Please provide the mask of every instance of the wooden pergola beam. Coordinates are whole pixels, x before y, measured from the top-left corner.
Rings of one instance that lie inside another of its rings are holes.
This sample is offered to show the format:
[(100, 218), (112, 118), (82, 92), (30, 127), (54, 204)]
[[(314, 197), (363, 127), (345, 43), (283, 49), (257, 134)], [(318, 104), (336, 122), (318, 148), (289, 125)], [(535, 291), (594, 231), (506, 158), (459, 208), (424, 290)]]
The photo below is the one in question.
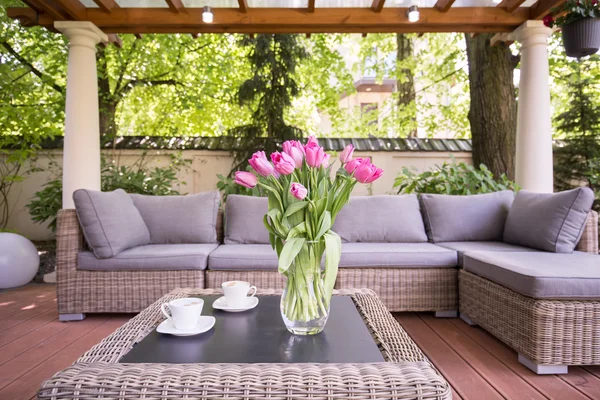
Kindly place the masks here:
[(371, 7), (371, 8), (373, 11), (378, 13), (381, 12), (384, 6), (386, 0), (373, 0)]
[[(375, 13), (369, 8), (317, 8), (314, 13), (307, 13), (306, 10), (278, 8), (250, 8), (247, 13), (241, 14), (237, 8), (224, 8), (214, 9), (216, 23), (206, 24), (202, 22), (202, 8), (187, 8), (185, 13), (174, 13), (165, 8), (116, 8), (109, 14), (97, 9), (87, 9), (87, 19), (107, 33), (332, 33), (374, 33), (397, 32), (402, 33), (439, 32), (510, 32), (529, 18), (529, 9), (523, 8), (511, 13), (496, 7), (484, 7), (476, 8), (458, 7), (450, 9), (444, 13), (432, 8), (421, 8), (421, 21), (417, 24), (409, 22), (406, 16), (407, 8), (385, 8), (379, 13)], [(35, 21), (36, 14), (34, 10), (27, 8), (8, 8), (7, 12), (10, 17), (31, 17)], [(40, 14), (37, 20), (38, 25), (50, 27), (54, 20), (50, 15)]]
[(499, 5), (498, 3), (497, 7), (502, 8), (504, 8), (506, 11), (511, 13), (518, 9), (525, 1), (526, 0), (503, 0)]
[(247, 13), (248, 7), (247, 0), (238, 0), (239, 10), (239, 11), (243, 13)]
[(166, 0), (166, 2), (169, 8), (172, 12), (176, 12), (178, 13), (184, 10), (184, 6), (181, 0)]
[(529, 8), (530, 14), (530, 19), (538, 20), (543, 18), (550, 13), (553, 8), (563, 5), (567, 0), (540, 0)]
[(310, 13), (314, 13), (315, 9), (315, 0), (309, 0), (308, 3), (307, 11)]
[(448, 11), (452, 6), (455, 0), (438, 0), (435, 5), (434, 8), (441, 12), (448, 12)]
[(61, 7), (55, 4), (41, 0), (23, 0), (23, 2), (34, 10), (38, 13), (42, 13), (50, 15), (53, 19), (70, 19), (68, 15), (64, 11)]
[(119, 6), (116, 2), (115, 0), (94, 0), (95, 4), (99, 6), (99, 8), (105, 12), (110, 13), (113, 8), (118, 8)]
[[(85, 6), (78, 0), (54, 0), (54, 2), (61, 6), (64, 11), (72, 18), (76, 20), (84, 20), (86, 17), (87, 10)], [(52, 1), (43, 1), (43, 3), (52, 3)]]
[(109, 43), (111, 43), (117, 47), (121, 49), (123, 45), (122, 40), (117, 34), (109, 34), (108, 33)]

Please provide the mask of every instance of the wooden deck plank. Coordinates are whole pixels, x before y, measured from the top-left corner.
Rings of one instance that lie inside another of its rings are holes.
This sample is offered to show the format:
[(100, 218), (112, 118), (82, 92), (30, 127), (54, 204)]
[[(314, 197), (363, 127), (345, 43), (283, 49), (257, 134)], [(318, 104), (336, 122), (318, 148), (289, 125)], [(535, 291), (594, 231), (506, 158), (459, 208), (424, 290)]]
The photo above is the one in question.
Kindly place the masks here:
[(466, 400), (475, 400), (484, 399), (488, 400), (497, 399), (504, 399), (493, 386), (492, 386), (456, 352), (435, 332), (422, 320), (415, 313), (401, 313), (395, 315), (396, 318), (417, 344), (440, 371), (461, 397)]
[(55, 354), (63, 350), (83, 336), (108, 320), (110, 316), (102, 316), (98, 318), (92, 318), (70, 324), (74, 325), (69, 328), (68, 334), (57, 335), (43, 342), (23, 353), (18, 357), (0, 366), (0, 388), (4, 388), (16, 380), (29, 372), (29, 371)]
[(95, 322), (101, 322), (88, 332), (80, 337), (65, 348), (47, 359), (42, 363), (33, 365), (34, 367), (24, 376), (18, 380), (13, 382), (0, 390), (0, 399), (7, 399), (18, 398), (29, 399), (36, 394), (41, 384), (44, 380), (49, 378), (57, 372), (69, 366), (84, 353), (127, 321), (131, 316), (124, 317), (118, 315), (107, 320), (105, 316), (93, 316), (88, 318)]
[(432, 314), (423, 314), (419, 317), (435, 332), (474, 369), (503, 396), (509, 399), (519, 399), (542, 400), (547, 399), (541, 393), (495, 357), (484, 349), (483, 347), (461, 331), (448, 319), (435, 318)]
[(51, 322), (57, 319), (58, 315), (56, 309), (50, 309), (44, 313), (22, 323), (12, 327), (0, 333), (0, 346), (6, 345), (6, 344), (18, 339), (27, 334), (38, 329)]
[(17, 310), (28, 305), (28, 303), (35, 301), (41, 302), (55, 296), (55, 292), (54, 285), (34, 285), (32, 289), (20, 291), (12, 290), (0, 293), (0, 295), (5, 295), (0, 298), (0, 319), (12, 314)]
[(600, 378), (600, 366), (585, 366), (581, 368), (583, 368), (588, 372), (599, 378)]
[(42, 314), (50, 310), (56, 310), (56, 301), (49, 301), (44, 303), (43, 303), (24, 310), (20, 310), (14, 314), (0, 321), (0, 333), (5, 331), (15, 326), (25, 322)]
[(569, 373), (565, 375), (561, 375), (560, 378), (581, 392), (593, 399), (600, 399), (600, 378), (581, 367), (569, 367)]
[(452, 319), (452, 323), (462, 331), (501, 361), (544, 395), (550, 399), (563, 400), (561, 399), (578, 400), (589, 399), (580, 392), (555, 375), (538, 375), (533, 372), (518, 362), (517, 353), (500, 341), (479, 327), (471, 327), (459, 319)]
[(5, 319), (9, 318), (17, 313), (33, 308), (38, 307), (48, 302), (52, 302), (56, 303), (56, 295), (49, 293), (43, 293), (45, 294), (40, 294), (41, 298), (30, 299), (27, 301), (21, 300), (17, 300), (3, 308), (0, 308), (0, 324)]

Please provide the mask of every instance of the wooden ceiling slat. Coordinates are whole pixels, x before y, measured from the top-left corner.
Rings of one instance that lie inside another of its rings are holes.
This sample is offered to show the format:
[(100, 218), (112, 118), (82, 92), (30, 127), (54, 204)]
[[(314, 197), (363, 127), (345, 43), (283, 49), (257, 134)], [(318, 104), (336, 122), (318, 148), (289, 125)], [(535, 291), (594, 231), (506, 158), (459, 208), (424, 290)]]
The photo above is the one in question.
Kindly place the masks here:
[(119, 6), (116, 2), (115, 0), (94, 0), (94, 1), (99, 7), (99, 8), (105, 12), (109, 12), (110, 13), (113, 8), (118, 8)]
[(239, 10), (240, 11), (244, 13), (247, 13), (248, 7), (247, 0), (238, 0)]
[(441, 12), (447, 12), (452, 6), (455, 0), (438, 0), (435, 5), (434, 8), (440, 11)]
[(511, 13), (518, 9), (526, 0), (504, 0), (499, 4), (498, 3), (497, 7), (502, 8), (504, 8), (506, 11)]
[(314, 13), (315, 9), (315, 0), (309, 0), (308, 3), (307, 11), (310, 13)]
[[(54, 2), (61, 6), (68, 15), (72, 18), (76, 20), (82, 20), (86, 19), (86, 7), (82, 5), (82, 3), (78, 0), (54, 0)], [(51, 3), (51, 1), (44, 1), (44, 3)]]
[(37, 12), (45, 13), (49, 15), (53, 18), (58, 20), (65, 19), (70, 19), (67, 13), (60, 7), (55, 4), (50, 3), (42, 0), (23, 0), (23, 2)]
[(371, 9), (375, 12), (381, 12), (384, 6), (386, 0), (373, 0), (371, 7)]
[(166, 0), (168, 6), (171, 11), (176, 12), (181, 12), (184, 8), (184, 6), (181, 0)]
[(530, 19), (541, 19), (548, 15), (552, 9), (561, 5), (567, 1), (565, 0), (540, 0), (529, 8), (530, 14)]
[[(187, 8), (185, 13), (174, 13), (166, 8), (116, 8), (109, 14), (97, 9), (87, 9), (87, 19), (107, 33), (322, 33), (339, 32), (343, 33), (430, 32), (510, 32), (529, 18), (529, 9), (523, 8), (508, 14), (505, 10), (495, 7), (469, 8), (456, 7), (443, 14), (434, 8), (420, 8), (421, 20), (418, 24), (410, 23), (407, 18), (397, 18), (408, 10), (404, 8), (385, 8), (379, 13), (375, 13), (369, 8), (316, 8), (314, 13), (302, 13), (290, 8), (250, 8), (247, 13), (241, 15), (237, 8), (220, 8), (218, 22), (211, 24), (203, 24), (201, 15), (203, 10), (199, 8)], [(9, 16), (22, 17), (36, 16), (35, 11), (30, 9), (8, 8)], [(38, 17), (38, 25), (51, 27), (54, 20), (50, 15), (42, 14)]]

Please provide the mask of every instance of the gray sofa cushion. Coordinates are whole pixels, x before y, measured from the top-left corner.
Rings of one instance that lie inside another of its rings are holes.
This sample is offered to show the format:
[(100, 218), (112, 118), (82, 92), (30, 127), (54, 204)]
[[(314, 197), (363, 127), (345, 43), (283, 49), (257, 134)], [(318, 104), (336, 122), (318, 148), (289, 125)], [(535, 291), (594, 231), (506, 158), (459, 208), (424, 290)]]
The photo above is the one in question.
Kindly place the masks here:
[(109, 271), (113, 271), (124, 270), (129, 271), (172, 270), (188, 270), (193, 269), (202, 270), (206, 269), (208, 257), (211, 252), (218, 247), (218, 244), (150, 244), (152, 245), (139, 246), (122, 252), (113, 258), (107, 259), (99, 259), (90, 252), (85, 251), (78, 254), (78, 269), (88, 270)]
[(464, 269), (524, 295), (535, 298), (562, 299), (600, 299), (600, 256), (579, 252), (575, 252), (571, 254), (560, 254), (544, 252), (530, 252), (526, 253), (506, 252), (467, 252), (464, 257)]
[(343, 243), (340, 267), (355, 267), (359, 268), (364, 267), (396, 267), (400, 268), (405, 267), (457, 267), (457, 252), (428, 243)]
[(216, 224), (220, 198), (218, 191), (180, 196), (150, 196), (131, 194), (135, 207), (138, 209), (150, 232), (150, 243), (155, 244), (211, 243), (217, 243)]
[(434, 243), (443, 242), (474, 241), (502, 241), (506, 218), (514, 198), (514, 194), (511, 190), (492, 193), (466, 196), (460, 196), (425, 194), (419, 195), (422, 206), (423, 216), (429, 239)]
[(101, 258), (109, 258), (115, 256), (125, 250), (137, 246), (148, 244), (150, 240), (149, 230), (129, 195), (121, 189), (110, 192), (103, 192), (83, 189), (73, 192), (73, 199), (80, 224), (86, 240), (96, 257)]
[(244, 245), (234, 244), (229, 245), (222, 245), (210, 254), (208, 266), (209, 270), (265, 270), (276, 271), (278, 268), (278, 260), (276, 252), (272, 249), (270, 245), (260, 244), (248, 244)]
[(393, 196), (389, 195), (381, 195), (377, 196), (352, 196), (349, 202), (338, 214), (332, 230), (340, 235), (343, 242), (370, 242), (411, 243), (426, 242), (427, 238), (419, 206), (418, 198), (414, 195)]
[(514, 245), (502, 242), (443, 242), (436, 245), (456, 251), (458, 252), (458, 262), (461, 267), (464, 265), (464, 252), (477, 251), (520, 252), (535, 252), (537, 250), (521, 246)]
[(590, 188), (578, 188), (573, 190), (549, 194), (544, 194), (522, 191), (518, 193), (508, 216), (504, 233), (504, 242), (524, 246), (555, 253), (572, 253), (581, 237), (586, 220), (594, 199), (594, 195)]
[(268, 212), (268, 202), (266, 197), (259, 197), (235, 195), (229, 195), (227, 198), (225, 212), (225, 233), (224, 244), (269, 244), (269, 234), (263, 222), (264, 215)]

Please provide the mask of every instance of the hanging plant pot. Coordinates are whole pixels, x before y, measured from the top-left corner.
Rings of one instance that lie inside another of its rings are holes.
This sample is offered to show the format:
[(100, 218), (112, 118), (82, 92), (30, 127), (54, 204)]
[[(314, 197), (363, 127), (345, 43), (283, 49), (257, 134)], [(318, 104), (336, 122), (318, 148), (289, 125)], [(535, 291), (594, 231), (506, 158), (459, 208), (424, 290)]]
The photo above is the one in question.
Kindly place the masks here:
[(567, 56), (572, 57), (579, 58), (595, 54), (600, 48), (600, 18), (595, 18), (587, 17), (562, 26), (562, 34), (564, 46)]

